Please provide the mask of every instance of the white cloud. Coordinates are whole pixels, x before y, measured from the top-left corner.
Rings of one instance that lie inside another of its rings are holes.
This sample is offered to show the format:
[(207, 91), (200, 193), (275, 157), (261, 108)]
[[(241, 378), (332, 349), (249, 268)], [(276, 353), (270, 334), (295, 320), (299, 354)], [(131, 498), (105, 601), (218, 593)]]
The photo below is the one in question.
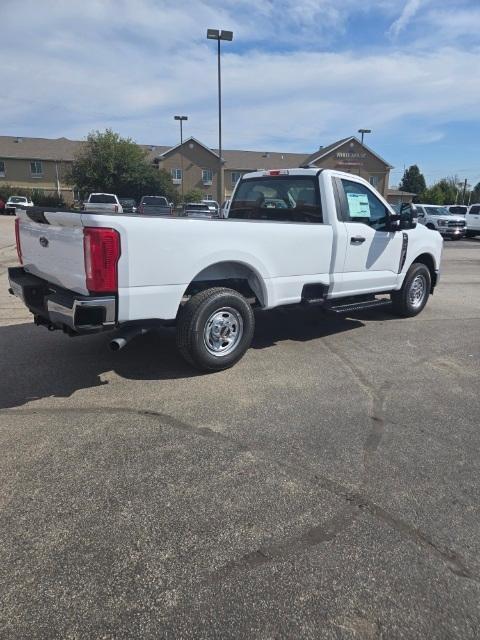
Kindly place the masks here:
[(397, 37), (402, 30), (404, 30), (410, 21), (415, 15), (419, 9), (421, 4), (421, 0), (406, 0), (405, 4), (402, 11), (400, 15), (392, 24), (390, 28), (390, 33), (393, 37)]
[[(264, 148), (307, 151), (368, 125), (377, 133), (405, 131), (404, 124), (408, 119), (410, 137), (425, 135), (425, 130), (437, 133), (448, 120), (479, 120), (480, 78), (471, 71), (479, 67), (479, 48), (445, 47), (441, 41), (427, 49), (386, 45), (369, 53), (353, 51), (328, 52), (312, 46), (311, 41), (325, 31), (342, 31), (354, 1), (347, 0), (341, 12), (333, 0), (302, 0), (298, 2), (238, 0), (188, 2), (187, 7), (171, 0), (86, 0), (82, 2), (3, 0), (0, 6), (2, 30), (2, 96), (0, 100), (1, 134), (84, 137), (89, 130), (109, 126), (144, 143), (173, 144), (179, 135), (172, 116), (179, 111), (190, 116), (185, 131), (213, 147), (217, 144), (216, 63), (214, 43), (205, 40), (206, 27), (233, 28), (236, 48), (228, 43), (223, 47), (224, 146), (232, 148)], [(262, 50), (262, 38), (269, 47), (283, 41), (289, 45), (295, 35), (297, 48)], [(377, 6), (391, 15), (392, 1), (369, 2), (365, 6)], [(406, 8), (396, 22), (400, 31), (407, 22)]]

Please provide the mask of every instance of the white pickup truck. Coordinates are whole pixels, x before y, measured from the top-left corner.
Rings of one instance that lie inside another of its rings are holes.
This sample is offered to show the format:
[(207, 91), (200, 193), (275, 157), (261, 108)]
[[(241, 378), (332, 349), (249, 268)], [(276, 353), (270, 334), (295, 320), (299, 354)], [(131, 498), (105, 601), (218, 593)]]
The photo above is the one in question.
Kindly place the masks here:
[(468, 237), (474, 237), (480, 235), (480, 204), (477, 203), (470, 206), (465, 217), (467, 230), (466, 232)]
[(118, 198), (115, 194), (103, 193), (91, 193), (86, 201), (85, 201), (83, 209), (87, 212), (110, 213), (123, 213), (123, 209)]
[(443, 237), (447, 237), (453, 239), (459, 239), (464, 237), (466, 233), (466, 224), (465, 215), (451, 213), (448, 208), (444, 206), (427, 204), (414, 204), (413, 207), (419, 223), (424, 225), (431, 230), (437, 230)]
[[(9, 269), (10, 292), (21, 298), (34, 315), (35, 323), (74, 334), (117, 328), (117, 335), (110, 343), (113, 350), (123, 347), (130, 338), (162, 323), (176, 324), (178, 345), (183, 356), (198, 368), (211, 371), (227, 368), (239, 360), (250, 345), (254, 331), (254, 308), (269, 309), (283, 305), (319, 305), (335, 313), (356, 313), (362, 309), (391, 304), (397, 315), (414, 316), (423, 309), (438, 280), (443, 241), (440, 235), (416, 224), (410, 205), (403, 205), (400, 215), (362, 178), (333, 170), (295, 169), (255, 172), (244, 175), (235, 188), (227, 219), (211, 219), (57, 212), (36, 209), (20, 212), (16, 222), (17, 251), (22, 266)], [(390, 294), (377, 299), (376, 294)]]

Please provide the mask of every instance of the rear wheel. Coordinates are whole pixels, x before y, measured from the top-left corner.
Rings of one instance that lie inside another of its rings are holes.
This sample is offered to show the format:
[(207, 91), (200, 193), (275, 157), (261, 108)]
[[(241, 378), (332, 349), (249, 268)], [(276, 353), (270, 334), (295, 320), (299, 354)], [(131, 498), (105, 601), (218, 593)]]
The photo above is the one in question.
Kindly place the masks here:
[(177, 344), (181, 354), (188, 362), (199, 369), (206, 371), (216, 371), (225, 369), (230, 367), (240, 360), (250, 346), (253, 336), (255, 323), (252, 308), (245, 298), (235, 290), (224, 288), (211, 288), (194, 295), (180, 311), (177, 323)]
[(391, 294), (391, 297), (394, 311), (404, 317), (411, 317), (420, 313), (426, 304), (431, 290), (431, 275), (427, 266), (421, 263), (413, 263), (409, 269), (405, 277), (404, 282), (400, 290)]

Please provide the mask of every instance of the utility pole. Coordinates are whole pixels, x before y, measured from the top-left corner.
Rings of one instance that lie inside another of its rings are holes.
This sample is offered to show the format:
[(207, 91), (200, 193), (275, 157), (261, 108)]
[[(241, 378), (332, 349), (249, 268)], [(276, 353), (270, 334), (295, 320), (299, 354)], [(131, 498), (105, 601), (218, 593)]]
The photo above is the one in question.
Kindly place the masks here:
[(463, 190), (462, 201), (462, 205), (466, 204), (465, 203), (465, 199), (467, 184), (467, 179), (465, 179), (464, 182)]
[(219, 165), (217, 183), (217, 197), (219, 206), (221, 206), (225, 196), (224, 189), (224, 171), (222, 153), (222, 123), (221, 100), (221, 49), (220, 44), (221, 40), (228, 41), (233, 41), (233, 32), (229, 31), (214, 29), (207, 29), (207, 39), (212, 39), (217, 40), (217, 56), (218, 78), (218, 114), (219, 158)]

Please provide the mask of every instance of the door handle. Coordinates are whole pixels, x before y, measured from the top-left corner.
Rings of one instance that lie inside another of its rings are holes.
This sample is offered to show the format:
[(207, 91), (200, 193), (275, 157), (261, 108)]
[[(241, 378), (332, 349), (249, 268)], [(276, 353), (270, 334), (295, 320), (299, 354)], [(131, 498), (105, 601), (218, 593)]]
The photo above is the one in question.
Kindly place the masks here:
[(351, 237), (350, 242), (351, 244), (358, 245), (363, 243), (366, 239), (365, 237), (357, 236), (353, 236), (355, 237)]

